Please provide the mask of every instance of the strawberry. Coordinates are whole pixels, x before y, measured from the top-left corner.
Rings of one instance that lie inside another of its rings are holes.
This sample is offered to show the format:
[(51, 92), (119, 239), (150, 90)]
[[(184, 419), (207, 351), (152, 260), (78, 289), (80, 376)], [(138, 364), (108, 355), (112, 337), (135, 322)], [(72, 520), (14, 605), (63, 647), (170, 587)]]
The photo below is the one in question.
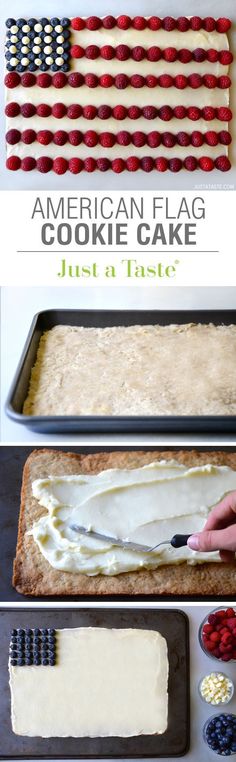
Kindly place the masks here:
[(52, 169), (53, 165), (53, 161), (51, 158), (47, 157), (41, 157), (37, 159), (37, 169), (42, 173), (47, 173)]
[(6, 164), (7, 169), (12, 170), (10, 171), (15, 171), (21, 168), (21, 161), (19, 157), (17, 156), (11, 156), (7, 159)]
[(65, 174), (68, 168), (68, 161), (62, 157), (56, 157), (53, 162), (53, 169), (56, 174), (60, 175)]
[(137, 171), (139, 169), (139, 165), (140, 163), (139, 158), (135, 156), (130, 156), (132, 157), (127, 158), (126, 163), (126, 167), (128, 171), (133, 172)]

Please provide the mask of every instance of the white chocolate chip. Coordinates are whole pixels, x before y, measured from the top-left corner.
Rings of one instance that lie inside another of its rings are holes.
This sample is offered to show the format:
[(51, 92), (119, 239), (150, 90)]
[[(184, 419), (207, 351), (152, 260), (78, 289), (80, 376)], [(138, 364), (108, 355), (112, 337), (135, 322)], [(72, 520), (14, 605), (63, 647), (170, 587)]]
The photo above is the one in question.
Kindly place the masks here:
[(63, 31), (63, 27), (61, 25), (57, 25), (55, 28), (55, 30), (56, 32), (61, 33)]
[(29, 44), (30, 40), (28, 36), (24, 36), (22, 39), (22, 44), (26, 44), (25, 45)]
[(62, 53), (63, 55), (64, 50), (62, 46), (59, 46), (56, 50), (57, 54), (61, 55)]
[(53, 31), (53, 27), (49, 24), (47, 24), (44, 29), (46, 33), (51, 33)]
[(21, 63), (23, 66), (27, 66), (29, 64), (29, 60), (26, 56), (26, 58), (23, 58), (21, 62)]
[(10, 32), (13, 34), (17, 34), (18, 30), (18, 26), (14, 25), (10, 28)]
[(41, 45), (42, 43), (42, 41), (40, 37), (35, 37), (34, 40), (34, 44), (37, 45)]
[(42, 25), (39, 23), (37, 23), (36, 25), (35, 23), (34, 30), (37, 32), (41, 32), (43, 29)]
[(29, 48), (27, 46), (23, 46), (21, 49), (21, 52), (25, 54), (28, 54), (29, 52)]
[(225, 675), (221, 673), (212, 673), (205, 676), (202, 680), (199, 687), (200, 693), (207, 703), (214, 705), (218, 705), (222, 703), (227, 703), (230, 698), (232, 690), (232, 680)]
[(11, 42), (13, 43), (17, 43), (18, 41), (18, 37), (16, 35), (12, 35), (10, 39)]
[(59, 35), (56, 39), (56, 41), (60, 44), (62, 44), (64, 41), (64, 37), (63, 35)]
[(44, 49), (44, 53), (47, 54), (51, 54), (52, 52), (52, 47), (48, 45), (48, 47), (47, 45)]
[(49, 55), (46, 59), (46, 61), (47, 65), (51, 66), (53, 63), (53, 58), (50, 56)]
[(59, 57), (58, 59), (57, 57), (55, 62), (58, 66), (62, 66), (64, 62), (63, 59), (64, 58)]
[(18, 63), (18, 59), (13, 57), (13, 58), (10, 59), (10, 65), (12, 66), (16, 66)]
[(39, 54), (41, 50), (40, 47), (36, 45), (36, 46), (33, 47), (33, 53), (38, 54)]
[(44, 43), (48, 44), (52, 42), (52, 37), (50, 35), (46, 35), (44, 38)]
[(29, 32), (30, 30), (30, 26), (27, 24), (26, 24), (22, 27), (22, 31), (25, 32)]
[(12, 53), (16, 53), (16, 49), (15, 45), (11, 45), (9, 49), (9, 52)]
[(40, 66), (42, 62), (40, 59), (35, 59), (35, 61), (34, 62), (36, 66)]

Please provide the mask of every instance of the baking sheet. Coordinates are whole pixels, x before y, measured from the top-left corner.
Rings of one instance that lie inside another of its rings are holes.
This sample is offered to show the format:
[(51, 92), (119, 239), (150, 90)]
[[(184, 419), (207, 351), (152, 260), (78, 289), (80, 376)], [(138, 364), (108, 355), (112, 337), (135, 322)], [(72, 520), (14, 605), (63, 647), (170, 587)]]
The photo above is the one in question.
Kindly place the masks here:
[[(226, 173), (222, 173), (216, 170), (210, 173), (206, 173), (199, 171), (192, 172), (182, 171), (177, 174), (167, 172), (163, 174), (154, 171), (149, 174), (141, 171), (134, 173), (125, 172), (120, 175), (110, 172), (82, 173), (73, 177), (69, 172), (62, 176), (55, 175), (52, 171), (46, 176), (36, 172), (10, 172), (5, 169), (5, 146), (3, 140), (0, 152), (0, 188), (10, 190), (32, 189), (45, 190), (73, 190), (77, 191), (94, 190), (162, 190), (210, 189), (217, 190), (227, 189), (231, 190), (236, 188), (236, 120), (234, 115), (230, 128), (233, 140), (230, 150), (232, 169)], [(115, 15), (128, 13), (132, 16), (139, 15), (157, 15), (164, 16), (195, 15), (219, 17), (223, 15), (230, 17), (235, 24), (230, 32), (230, 46), (234, 55), (236, 50), (236, 5), (235, 0), (225, 0), (222, 8), (222, 0), (198, 0), (196, 10), (196, 0), (182, 0), (180, 7), (179, 0), (162, 0), (129, 0), (129, 7), (127, 11), (127, 0), (120, 0), (117, 6), (117, 0), (96, 0), (96, 14), (101, 16), (109, 14)], [(0, 34), (2, 40), (5, 32), (5, 20), (7, 16), (19, 16), (19, 0), (9, 0), (7, 4), (2, 2), (0, 12)], [(34, 7), (35, 15), (49, 16), (54, 13), (55, 6), (52, 0), (39, 0)], [(230, 73), (233, 83), (230, 96), (232, 109), (236, 114), (236, 90), (235, 86), (236, 72), (236, 59), (230, 69)], [(94, 0), (81, 0), (79, 7), (79, 15), (94, 15)], [(5, 135), (4, 96), (4, 86), (0, 90), (0, 122), (1, 134)], [(22, 0), (20, 10), (22, 15), (32, 16), (32, 0)], [(68, 16), (78, 15), (78, 4), (76, 0), (69, 0), (67, 4), (67, 12)], [(65, 3), (61, 0), (57, 0), (57, 14), (64, 16), (65, 10)], [(3, 82), (3, 54), (1, 58), (2, 78)]]
[(191, 323), (236, 324), (236, 310), (126, 310), (52, 310), (42, 311), (34, 316), (28, 336), (6, 403), (5, 409), (8, 416), (17, 423), (24, 424), (31, 430), (44, 433), (77, 432), (95, 433), (100, 432), (161, 432), (202, 432), (206, 433), (218, 432), (223, 433), (236, 431), (236, 416), (105, 416), (27, 416), (22, 414), (22, 407), (28, 391), (31, 370), (35, 361), (40, 338), (43, 332), (57, 325), (97, 326), (102, 327), (108, 326), (157, 324), (161, 325)]
[[(179, 610), (158, 609), (154, 610), (122, 609), (30, 609), (1, 609), (0, 614), (1, 644), (0, 655), (0, 671), (1, 689), (0, 700), (1, 722), (1, 744), (0, 759), (55, 758), (132, 758), (169, 757), (182, 756), (187, 753), (189, 745), (189, 658), (188, 617)], [(11, 730), (10, 715), (10, 694), (8, 682), (8, 660), (9, 638), (12, 627), (53, 627), (57, 628), (72, 627), (83, 627), (134, 628), (158, 630), (167, 640), (169, 664), (169, 707), (167, 732), (161, 735), (120, 738), (59, 738), (45, 739), (16, 736)]]

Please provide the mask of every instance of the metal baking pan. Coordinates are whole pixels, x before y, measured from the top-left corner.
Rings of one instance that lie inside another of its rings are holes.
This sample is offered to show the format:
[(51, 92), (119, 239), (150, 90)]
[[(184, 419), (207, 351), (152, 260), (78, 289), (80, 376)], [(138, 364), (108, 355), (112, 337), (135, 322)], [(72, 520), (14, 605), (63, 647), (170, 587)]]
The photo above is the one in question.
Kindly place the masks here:
[[(1, 686), (0, 701), (1, 723), (1, 738), (0, 759), (48, 759), (129, 758), (176, 757), (185, 755), (189, 747), (189, 727), (190, 711), (189, 688), (189, 648), (188, 619), (184, 612), (176, 609), (124, 609), (120, 608), (98, 609), (40, 609), (20, 608), (0, 609), (1, 646), (0, 651), (0, 676)], [(140, 736), (127, 738), (112, 737), (100, 738), (34, 738), (16, 735), (12, 732), (10, 717), (10, 696), (8, 672), (8, 660), (9, 638), (12, 627), (42, 627), (69, 628), (90, 626), (112, 628), (133, 628), (157, 630), (166, 638), (168, 647), (169, 669), (169, 687), (168, 728), (163, 735)]]
[(7, 399), (5, 409), (8, 416), (17, 423), (23, 424), (33, 431), (44, 433), (59, 433), (74, 432), (81, 433), (156, 432), (219, 433), (236, 432), (236, 416), (99, 416), (27, 416), (22, 414), (23, 405), (28, 391), (31, 369), (35, 362), (40, 338), (43, 332), (59, 324), (90, 327), (97, 327), (157, 324), (161, 325), (190, 323), (236, 324), (236, 310), (186, 310), (182, 311), (158, 310), (66, 310), (50, 309), (39, 313), (34, 316), (31, 326), (13, 382)]

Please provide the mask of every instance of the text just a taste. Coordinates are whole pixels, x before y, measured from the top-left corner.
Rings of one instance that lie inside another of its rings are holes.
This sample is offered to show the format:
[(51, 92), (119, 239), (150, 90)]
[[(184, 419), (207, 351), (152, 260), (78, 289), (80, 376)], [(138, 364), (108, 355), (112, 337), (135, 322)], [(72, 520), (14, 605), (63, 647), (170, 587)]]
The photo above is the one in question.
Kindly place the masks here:
[(66, 261), (66, 259), (62, 259), (60, 263), (60, 269), (57, 273), (58, 278), (98, 279), (101, 278), (113, 279), (122, 277), (127, 278), (144, 278), (171, 279), (175, 277), (178, 264), (180, 260), (176, 260), (172, 263), (167, 264), (162, 262), (158, 262), (150, 264), (142, 264), (135, 259), (131, 258), (122, 259), (118, 265), (107, 263), (103, 266), (99, 263), (95, 262), (83, 264), (72, 264)]

